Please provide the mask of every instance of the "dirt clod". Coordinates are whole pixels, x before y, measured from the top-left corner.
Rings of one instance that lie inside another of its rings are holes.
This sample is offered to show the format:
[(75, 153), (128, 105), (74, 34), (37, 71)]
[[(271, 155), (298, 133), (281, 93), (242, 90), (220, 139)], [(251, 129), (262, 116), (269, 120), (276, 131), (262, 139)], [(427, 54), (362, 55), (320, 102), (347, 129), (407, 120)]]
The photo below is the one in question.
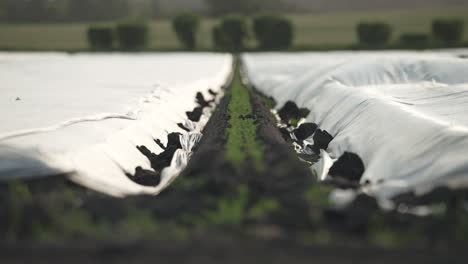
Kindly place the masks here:
[(186, 112), (188, 119), (194, 122), (199, 122), (203, 113), (203, 107), (195, 107), (193, 111), (189, 112), (191, 111)]
[(205, 99), (202, 93), (198, 92), (196, 95), (196, 101), (198, 105), (202, 108), (209, 107), (213, 102), (213, 100), (208, 100), (210, 101), (205, 100)]
[(327, 150), (328, 148), (328, 146), (333, 139), (333, 138), (327, 131), (319, 129), (317, 129), (314, 134), (313, 138), (314, 142), (314, 146), (319, 149)]
[(297, 139), (297, 140), (302, 141), (308, 138), (313, 135), (313, 134), (316, 130), (318, 128), (317, 124), (313, 123), (303, 123), (296, 129), (293, 132)]
[(354, 183), (359, 182), (364, 172), (364, 165), (361, 159), (358, 155), (349, 152), (345, 152), (333, 165), (329, 171), (329, 175), (333, 178), (338, 178), (345, 179)]
[(285, 104), (278, 112), (278, 114), (283, 122), (286, 124), (290, 124), (292, 120), (298, 120), (307, 116), (310, 112), (309, 110), (305, 108), (301, 108), (301, 110), (293, 101), (289, 101), (285, 103)]
[(130, 179), (137, 183), (141, 185), (148, 186), (152, 186), (150, 187), (157, 186), (160, 182), (160, 173), (153, 171), (143, 169), (140, 167), (136, 167), (134, 175), (128, 174), (127, 175)]

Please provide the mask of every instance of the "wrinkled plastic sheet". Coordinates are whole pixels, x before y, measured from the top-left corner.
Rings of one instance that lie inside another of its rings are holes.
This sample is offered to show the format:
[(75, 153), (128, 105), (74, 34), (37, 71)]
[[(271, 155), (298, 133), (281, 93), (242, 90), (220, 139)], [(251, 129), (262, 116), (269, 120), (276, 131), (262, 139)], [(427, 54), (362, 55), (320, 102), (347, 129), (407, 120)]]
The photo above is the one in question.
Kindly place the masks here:
[[(201, 131), (210, 116), (210, 109), (205, 109), (201, 121), (193, 124), (184, 113), (196, 107), (195, 98), (197, 92), (202, 92), (206, 98), (210, 98), (208, 88), (221, 93), (220, 87), (224, 85), (232, 70), (232, 59), (231, 55), (206, 53), (188, 54), (181, 53), (161, 54), (88, 54), (70, 55), (62, 53), (0, 53), (0, 94), (2, 118), (0, 125), (0, 180), (58, 175), (69, 175), (71, 179), (89, 188), (115, 196), (142, 194), (157, 194), (174, 180), (187, 163), (193, 147), (201, 137)], [(162, 172), (161, 183), (155, 187), (141, 186), (128, 179), (125, 173), (134, 174), (136, 166), (151, 170), (149, 160), (137, 150), (136, 146), (143, 145), (156, 154), (163, 151), (153, 140), (160, 139), (164, 145), (170, 132), (180, 132), (182, 147), (175, 154), (171, 165)], [(179, 122), (192, 130), (188, 133), (178, 127)]]
[(317, 123), (321, 129), (326, 130), (335, 137), (326, 152), (322, 152), (321, 162), (312, 167), (321, 179), (325, 178), (332, 163), (346, 151), (358, 154), (365, 164), (365, 172), (360, 182), (371, 182), (365, 190), (368, 193), (385, 199), (404, 192), (413, 191), (417, 194), (423, 194), (439, 186), (447, 186), (453, 188), (463, 188), (468, 186), (468, 59), (461, 59), (467, 50), (447, 50), (443, 51), (409, 52), (404, 51), (376, 52), (273, 53), (243, 54), (243, 61), (249, 81), (258, 89), (276, 100), (279, 108), (288, 100), (296, 102), (298, 106), (309, 108), (311, 112), (306, 121)]

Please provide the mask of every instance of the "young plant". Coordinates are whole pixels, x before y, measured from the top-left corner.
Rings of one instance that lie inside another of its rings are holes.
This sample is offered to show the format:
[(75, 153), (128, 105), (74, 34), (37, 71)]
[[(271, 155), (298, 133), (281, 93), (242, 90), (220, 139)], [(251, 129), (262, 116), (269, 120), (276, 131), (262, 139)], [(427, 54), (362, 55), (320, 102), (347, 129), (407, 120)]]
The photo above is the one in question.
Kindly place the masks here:
[(240, 74), (237, 70), (231, 88), (231, 100), (228, 107), (228, 112), (231, 117), (229, 121), (229, 127), (227, 131), (226, 159), (236, 168), (241, 168), (247, 160), (251, 160), (254, 166), (258, 171), (262, 171), (264, 169), (263, 158), (263, 147), (256, 139), (257, 126), (254, 120), (242, 117), (252, 115), (252, 108), (249, 91), (241, 84)]

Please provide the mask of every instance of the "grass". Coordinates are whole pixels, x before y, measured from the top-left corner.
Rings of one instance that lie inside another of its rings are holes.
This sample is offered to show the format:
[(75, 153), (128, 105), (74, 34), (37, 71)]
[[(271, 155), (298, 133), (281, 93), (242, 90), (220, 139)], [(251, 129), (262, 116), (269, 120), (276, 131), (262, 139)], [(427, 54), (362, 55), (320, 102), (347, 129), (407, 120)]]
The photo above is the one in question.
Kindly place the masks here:
[[(88, 49), (86, 34), (87, 28), (91, 25), (112, 25), (111, 21), (104, 23), (82, 23), (60, 24), (0, 24), (0, 48), (10, 50), (55, 50), (78, 51)], [(149, 44), (148, 49), (153, 50), (177, 50), (182, 48), (172, 28), (170, 20), (158, 20), (149, 22)], [(211, 34), (211, 29), (216, 21), (209, 19), (205, 19), (200, 28), (198, 39), (199, 49), (209, 49), (212, 47)]]
[(399, 10), (372, 12), (357, 12), (335, 13), (312, 15), (306, 15), (290, 16), (296, 27), (297, 32), (295, 42), (296, 47), (313, 45), (317, 46), (338, 45), (349, 45), (357, 42), (355, 31), (356, 25), (362, 21), (381, 21), (389, 23), (394, 29), (392, 41), (397, 41), (401, 33), (415, 32), (430, 33), (432, 20), (441, 17), (450, 17), (462, 19), (466, 24), (464, 37), (465, 41), (468, 40), (468, 16), (465, 15), (468, 13), (468, 7), (450, 8), (407, 10)]
[[(468, 41), (468, 6), (457, 8), (434, 8), (411, 10), (376, 11), (316, 14), (301, 14), (287, 15), (292, 21), (296, 28), (293, 50), (300, 50), (315, 49), (319, 50), (349, 48), (356, 42), (355, 27), (360, 21), (375, 20), (387, 22), (394, 27), (393, 42), (397, 41), (400, 33), (414, 32), (429, 33), (431, 22), (434, 18), (443, 17), (459, 18), (465, 21), (465, 41)], [(71, 24), (0, 24), (0, 49), (21, 50), (55, 50), (78, 51), (87, 49), (86, 33), (87, 27), (92, 23), (75, 23)], [(182, 49), (172, 28), (170, 20), (157, 20), (149, 23), (150, 33), (149, 50), (157, 50), (166, 51)], [(199, 43), (198, 50), (212, 50), (211, 30), (218, 21), (214, 19), (203, 19), (198, 38)], [(251, 39), (250, 48), (254, 44)]]
[(27, 186), (19, 182), (12, 182), (8, 187), (8, 199), (10, 203), (9, 225), (7, 229), (6, 235), (6, 239), (11, 240), (16, 240), (16, 232), (20, 227), (20, 220), (23, 216), (23, 208), (30, 204), (32, 200), (32, 196)]
[(228, 107), (228, 114), (230, 115), (229, 126), (227, 129), (226, 159), (237, 168), (242, 167), (245, 162), (250, 159), (257, 171), (261, 171), (264, 167), (263, 156), (263, 149), (256, 139), (256, 133), (257, 127), (253, 119), (240, 118), (241, 116), (252, 115), (252, 109), (249, 91), (242, 85), (239, 71), (236, 69), (231, 91), (230, 90), (231, 100)]

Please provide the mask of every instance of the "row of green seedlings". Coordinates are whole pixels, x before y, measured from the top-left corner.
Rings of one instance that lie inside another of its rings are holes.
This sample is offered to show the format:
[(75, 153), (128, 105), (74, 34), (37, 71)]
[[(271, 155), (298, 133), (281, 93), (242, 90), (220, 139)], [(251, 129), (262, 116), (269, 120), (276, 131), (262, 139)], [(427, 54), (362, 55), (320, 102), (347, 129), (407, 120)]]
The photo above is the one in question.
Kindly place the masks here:
[[(293, 38), (293, 25), (289, 20), (283, 17), (274, 15), (263, 15), (252, 18), (252, 24), (247, 17), (230, 15), (221, 19), (220, 23), (213, 28), (212, 37), (216, 49), (223, 50), (241, 50), (245, 48), (246, 42), (251, 35), (250, 25), (252, 25), (254, 34), (257, 41), (259, 49), (286, 49), (291, 46)], [(133, 50), (144, 49), (148, 43), (148, 26), (144, 23), (122, 23), (117, 25), (115, 29), (108, 26), (91, 26), (88, 30), (87, 34), (89, 43), (91, 48), (97, 50), (111, 50), (114, 46), (114, 39), (116, 38), (119, 48), (126, 50)], [(197, 46), (197, 36), (201, 22), (201, 18), (193, 13), (177, 15), (172, 22), (172, 27), (178, 39), (183, 47), (188, 50), (194, 50)]]
[[(404, 33), (401, 35), (399, 40), (401, 45), (405, 47), (426, 47), (433, 41), (432, 43), (447, 46), (454, 46), (461, 43), (463, 39), (464, 25), (463, 21), (460, 19), (437, 19), (432, 21), (431, 34), (421, 33)], [(360, 46), (383, 46), (389, 43), (391, 38), (393, 29), (389, 24), (382, 22), (364, 22), (358, 24), (356, 29)]]

